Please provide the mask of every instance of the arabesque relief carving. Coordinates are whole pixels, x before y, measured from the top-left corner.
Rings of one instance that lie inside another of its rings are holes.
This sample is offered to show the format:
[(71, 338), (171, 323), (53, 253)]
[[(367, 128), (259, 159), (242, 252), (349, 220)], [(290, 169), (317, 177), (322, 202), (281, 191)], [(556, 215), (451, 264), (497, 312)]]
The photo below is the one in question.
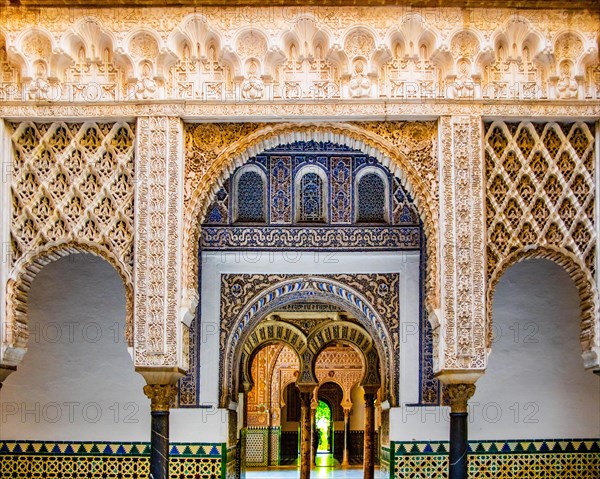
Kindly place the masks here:
[[(597, 14), (580, 11), (519, 11), (496, 9), (428, 9), (355, 7), (340, 14), (336, 7), (308, 7), (296, 8), (203, 8), (200, 12), (195, 8), (99, 9), (88, 11), (68, 8), (47, 10), (4, 8), (0, 23), (6, 28), (0, 37), (5, 43), (0, 62), (5, 62), (8, 82), (2, 85), (0, 96), (5, 100), (27, 101), (38, 100), (83, 102), (178, 99), (227, 102), (286, 101), (314, 101), (370, 98), (403, 99), (571, 100), (599, 99)], [(572, 25), (573, 31), (565, 31), (564, 25)]]
[(27, 340), (27, 295), (32, 280), (43, 265), (71, 253), (86, 252), (100, 256), (113, 265), (123, 280), (127, 298), (126, 340), (132, 346), (133, 316), (133, 288), (134, 186), (134, 144), (135, 126), (127, 123), (39, 123), (28, 122), (12, 125), (13, 160), (11, 164), (10, 179), (12, 209), (10, 220), (10, 277), (7, 287), (7, 314), (5, 330), (9, 333), (3, 338), (4, 345), (10, 352), (3, 360), (17, 363), (24, 352)]

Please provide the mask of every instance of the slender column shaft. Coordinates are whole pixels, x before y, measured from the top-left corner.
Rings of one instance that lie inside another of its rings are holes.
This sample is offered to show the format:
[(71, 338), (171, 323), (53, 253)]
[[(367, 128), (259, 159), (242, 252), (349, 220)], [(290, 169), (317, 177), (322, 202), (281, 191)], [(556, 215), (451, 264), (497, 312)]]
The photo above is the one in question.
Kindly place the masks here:
[(469, 400), (475, 392), (475, 386), (472, 384), (452, 384), (447, 386), (447, 395), (451, 406), (450, 421), (450, 440), (449, 463), (449, 479), (467, 479), (468, 475), (468, 421), (467, 404)]
[(169, 455), (169, 411), (151, 411), (151, 444), (150, 471), (153, 479), (168, 479)]
[(364, 438), (363, 475), (364, 479), (374, 479), (375, 445), (374, 431), (375, 429), (375, 409), (374, 405), (375, 397), (375, 393), (365, 393), (365, 415)]
[(300, 458), (300, 479), (310, 479), (311, 461), (311, 444), (312, 440), (311, 435), (311, 408), (312, 392), (300, 392), (301, 412), (301, 435)]
[(450, 444), (449, 459), (450, 463), (449, 468), (449, 479), (466, 479), (468, 472), (467, 452), (468, 444), (468, 432), (467, 428), (468, 418), (468, 413), (456, 413), (450, 412)]
[(349, 464), (348, 439), (349, 441), (349, 415), (350, 411), (344, 408), (344, 444), (343, 455), (342, 466), (348, 466)]
[(310, 419), (311, 427), (311, 463), (316, 465), (316, 459), (318, 444), (318, 433), (316, 425), (316, 409), (312, 408), (312, 402), (311, 405), (311, 421)]
[(174, 399), (177, 393), (177, 386), (172, 384), (153, 384), (144, 386), (144, 392), (151, 400), (151, 441), (150, 464), (150, 471), (152, 479), (168, 479), (169, 475), (169, 410)]

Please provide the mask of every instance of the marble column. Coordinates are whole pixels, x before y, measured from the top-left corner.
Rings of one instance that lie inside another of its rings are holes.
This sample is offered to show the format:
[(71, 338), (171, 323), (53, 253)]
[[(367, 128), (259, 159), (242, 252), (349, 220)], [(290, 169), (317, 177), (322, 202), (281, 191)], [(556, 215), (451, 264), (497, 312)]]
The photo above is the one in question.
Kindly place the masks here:
[(375, 429), (375, 408), (374, 404), (376, 396), (376, 392), (365, 391), (364, 397), (365, 401), (365, 415), (364, 438), (363, 475), (364, 479), (374, 479), (375, 453), (375, 439), (374, 435)]
[(312, 391), (302, 390), (300, 392), (301, 414), (300, 423), (301, 421), (301, 431), (300, 438), (301, 442), (300, 447), (300, 479), (310, 479), (311, 463), (311, 451), (312, 445), (311, 422), (311, 404), (313, 395)]
[(169, 475), (169, 411), (173, 401), (177, 394), (177, 385), (173, 384), (149, 384), (144, 387), (144, 393), (151, 401), (151, 443), (150, 466), (150, 474), (153, 479), (168, 479)]
[(449, 479), (467, 479), (468, 475), (468, 418), (467, 405), (468, 401), (473, 395), (475, 391), (475, 384), (449, 384), (446, 389), (451, 409), (450, 418), (450, 440), (449, 463)]
[(348, 450), (349, 446), (349, 421), (350, 409), (344, 409), (344, 444), (343, 455), (342, 466), (349, 466), (349, 454)]

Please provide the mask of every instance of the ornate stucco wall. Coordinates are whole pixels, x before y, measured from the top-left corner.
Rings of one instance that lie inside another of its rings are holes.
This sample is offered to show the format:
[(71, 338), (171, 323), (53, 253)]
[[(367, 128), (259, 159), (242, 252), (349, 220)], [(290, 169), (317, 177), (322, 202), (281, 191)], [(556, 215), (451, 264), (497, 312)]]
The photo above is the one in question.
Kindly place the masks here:
[[(126, 339), (135, 367), (148, 383), (174, 383), (190, 369), (189, 334), (198, 301), (198, 241), (204, 216), (221, 186), (234, 169), (265, 149), (301, 141), (330, 142), (365, 152), (389, 169), (411, 195), (423, 225), (427, 257), (422, 305), (431, 324), (433, 371), (445, 383), (473, 383), (485, 372), (492, 344), (492, 305), (496, 283), (514, 262), (527, 258), (547, 258), (561, 265), (570, 275), (579, 293), (580, 343), (585, 369), (600, 369), (597, 271), (598, 181), (600, 113), (599, 12), (577, 8), (537, 10), (381, 7), (221, 8), (20, 8), (7, 6), (0, 9), (0, 151), (2, 162), (0, 241), (5, 245), (0, 266), (1, 380), (21, 365), (31, 338), (27, 303), (32, 282), (44, 265), (75, 252), (87, 252), (103, 257), (116, 269), (125, 288)], [(228, 443), (229, 417), (213, 419), (218, 443)], [(199, 382), (215, 405), (219, 388), (205, 376)]]

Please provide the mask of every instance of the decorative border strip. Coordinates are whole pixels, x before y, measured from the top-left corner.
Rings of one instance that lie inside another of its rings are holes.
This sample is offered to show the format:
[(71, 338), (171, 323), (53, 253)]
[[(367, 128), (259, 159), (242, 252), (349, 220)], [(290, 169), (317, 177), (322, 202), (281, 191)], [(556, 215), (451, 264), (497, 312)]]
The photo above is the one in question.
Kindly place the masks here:
[[(48, 455), (115, 456), (145, 456), (150, 455), (150, 443), (118, 442), (76, 442), (32, 441), (1, 441), (0, 446), (0, 455)], [(170, 455), (178, 457), (211, 457), (215, 458), (222, 457), (226, 446), (222, 443), (171, 443), (170, 448)]]
[[(512, 454), (575, 453), (600, 453), (600, 439), (527, 439), (529, 440), (491, 441), (469, 441), (469, 452), (475, 454)], [(447, 455), (449, 451), (449, 443), (441, 441), (417, 442), (392, 442), (390, 448), (394, 450), (394, 456), (405, 455), (413, 455), (417, 456), (428, 455)]]
[(367, 231), (360, 227), (273, 227), (243, 227), (221, 226), (202, 226), (200, 243), (202, 251), (215, 250), (241, 249), (266, 250), (279, 250), (283, 248), (290, 250), (370, 251), (377, 250), (389, 251), (406, 250), (418, 250), (420, 246), (420, 227), (370, 227)]

